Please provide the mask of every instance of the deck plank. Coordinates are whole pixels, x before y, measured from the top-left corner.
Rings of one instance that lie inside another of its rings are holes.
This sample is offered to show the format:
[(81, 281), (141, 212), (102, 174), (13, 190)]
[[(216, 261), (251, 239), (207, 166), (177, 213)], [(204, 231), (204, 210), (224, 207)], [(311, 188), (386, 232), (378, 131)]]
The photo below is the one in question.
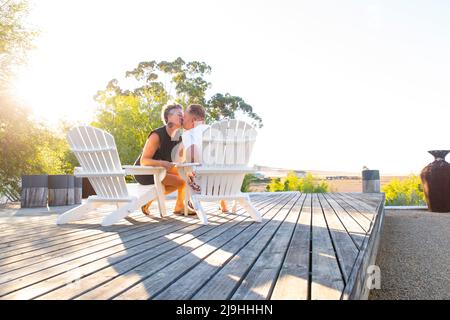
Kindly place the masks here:
[(384, 218), (384, 205), (385, 199), (384, 194), (373, 194), (369, 196), (373, 199), (378, 199), (378, 205), (375, 211), (375, 217), (370, 231), (364, 241), (361, 249), (355, 261), (355, 263), (343, 293), (341, 299), (367, 299), (369, 294), (369, 290), (366, 285), (366, 281), (368, 276), (367, 269), (370, 266), (375, 264), (376, 256), (378, 249), (381, 236), (381, 231)]
[(6, 291), (16, 291), (21, 288), (49, 279), (55, 276), (61, 275), (66, 279), (71, 270), (79, 269), (79, 267), (92, 262), (97, 264), (101, 263), (105, 266), (109, 265), (108, 257), (115, 254), (134, 253), (143, 247), (151, 245), (156, 246), (168, 241), (163, 236), (183, 229), (184, 228), (197, 225), (195, 220), (193, 219), (189, 222), (173, 221), (165, 223), (161, 223), (159, 227), (156, 227), (150, 230), (142, 230), (136, 233), (125, 235), (121, 237), (119, 233), (118, 239), (82, 250), (71, 255), (62, 255), (43, 263), (30, 265), (7, 273), (2, 274), (0, 290), (0, 296), (4, 296)]
[[(28, 268), (24, 268), (17, 271), (13, 276), (15, 281), (9, 281), (0, 288), (1, 296), (5, 290), (10, 290), (15, 292), (4, 297), (14, 299), (18, 297), (22, 299), (29, 296), (30, 292), (36, 296), (46, 292), (51, 285), (49, 284), (65, 284), (70, 283), (70, 279), (76, 280), (77, 278), (95, 271), (109, 266), (113, 260), (116, 263), (142, 252), (146, 253), (150, 249), (165, 245), (168, 242), (176, 242), (176, 239), (182, 236), (184, 232), (189, 233), (204, 226), (197, 223), (196, 219), (190, 218), (190, 222), (168, 219), (163, 225), (162, 221), (159, 226), (148, 230), (143, 230), (136, 235), (119, 235), (118, 244), (114, 244), (116, 241), (110, 241), (110, 246), (105, 248), (102, 247), (98, 248), (93, 247), (86, 249), (86, 254), (81, 256), (77, 252), (77, 256), (61, 256), (55, 266), (55, 261), (50, 262), (51, 265), (43, 269), (42, 268), (28, 275)], [(212, 216), (210, 222), (227, 222), (228, 220), (218, 216)], [(17, 290), (25, 286), (29, 287), (25, 290)], [(211, 224), (212, 228), (216, 225)]]
[(311, 234), (311, 194), (306, 194), (299, 217), (281, 269), (276, 283), (272, 292), (271, 299), (276, 300), (305, 300), (309, 298), (309, 274), (310, 256)]
[(239, 285), (240, 280), (260, 254), (261, 250), (270, 239), (274, 231), (283, 220), (287, 214), (289, 210), (288, 206), (290, 202), (295, 201), (296, 194), (292, 194), (282, 202), (278, 204), (268, 213), (268, 217), (264, 220), (262, 224), (255, 225), (246, 235), (245, 241), (236, 240), (236, 243), (231, 244), (235, 252), (223, 267), (211, 277), (208, 282), (203, 285), (191, 298), (195, 300), (216, 299), (214, 300), (225, 299), (229, 299), (233, 294), (235, 290)]
[[(80, 288), (74, 290), (67, 286), (61, 288), (53, 291), (39, 298), (44, 299), (69, 299), (73, 298), (88, 299), (107, 299), (117, 294), (124, 288), (131, 285), (135, 278), (137, 282), (147, 273), (155, 272), (167, 265), (178, 260), (182, 256), (188, 254), (202, 244), (201, 239), (205, 238), (205, 234), (212, 238), (212, 232), (219, 232), (220, 228), (214, 231), (214, 225), (207, 228), (198, 228), (192, 231), (186, 230), (184, 234), (178, 238), (169, 237), (171, 241), (162, 246), (151, 248), (108, 267), (91, 274), (82, 279)], [(222, 224), (221, 228), (230, 227), (247, 217), (242, 217), (242, 210), (239, 210), (236, 215), (233, 215), (230, 220)], [(269, 201), (254, 202), (257, 207), (264, 207), (271, 204)], [(213, 224), (218, 218), (211, 218), (210, 220)], [(86, 270), (81, 270), (85, 273)]]
[[(18, 251), (8, 251), (0, 256), (0, 273), (1, 275), (6, 267), (9, 271), (23, 267), (53, 259), (58, 256), (66, 255), (78, 252), (84, 249), (88, 249), (100, 244), (109, 242), (120, 237), (122, 238), (125, 234), (132, 234), (144, 230), (148, 231), (154, 228), (159, 228), (163, 225), (170, 227), (171, 220), (164, 219), (150, 220), (139, 222), (134, 225), (122, 224), (117, 224), (114, 229), (108, 229), (108, 231), (102, 231), (91, 234), (90, 230), (83, 233), (77, 233), (75, 237), (73, 235), (60, 238), (54, 242), (53, 241), (28, 245), (24, 248), (19, 247)], [(190, 221), (193, 219), (181, 217), (178, 221)]]
[(288, 214), (277, 230), (276, 229), (273, 237), (264, 249), (235, 292), (231, 299), (236, 300), (248, 299), (257, 300), (267, 299), (272, 291), (280, 269), (281, 269), (285, 255), (299, 216), (304, 197), (304, 195), (294, 199), (287, 204)]
[(344, 282), (339, 267), (335, 251), (334, 250), (331, 239), (319, 201), (317, 194), (314, 194), (312, 198), (312, 242), (311, 273), (311, 300), (318, 300), (339, 299), (344, 288)]
[(366, 231), (343, 209), (329, 194), (325, 194), (324, 197), (326, 201), (330, 206), (336, 214), (336, 215), (343, 225), (347, 231), (353, 241), (358, 248), (359, 249), (361, 247), (363, 242), (366, 235)]
[(192, 223), (193, 219), (185, 221), (173, 221), (167, 220), (150, 229), (142, 228), (128, 232), (113, 234), (108, 241), (101, 239), (95, 241), (89, 246), (81, 244), (78, 251), (78, 246), (70, 247), (70, 254), (63, 250), (57, 250), (54, 252), (50, 249), (48, 253), (43, 253), (30, 259), (21, 260), (2, 266), (2, 272), (0, 284), (7, 282), (33, 274), (42, 270), (60, 266), (61, 269), (63, 264), (66, 266), (76, 264), (80, 261), (88, 261), (97, 257), (102, 257), (110, 252), (121, 251), (126, 247), (132, 246), (170, 232), (182, 228), (185, 223)]
[(338, 218), (336, 214), (328, 203), (323, 195), (319, 195), (318, 197), (324, 213), (326, 223), (330, 233), (336, 252), (339, 263), (340, 264), (344, 279), (344, 282), (348, 280), (351, 270), (353, 266), (359, 250), (353, 241), (342, 223)]
[[(122, 231), (125, 226), (132, 226), (141, 223), (158, 222), (162, 219), (156, 214), (157, 210), (156, 205), (152, 205), (151, 212), (156, 213), (149, 216), (144, 216), (141, 212), (133, 213), (119, 223), (111, 226), (104, 227), (100, 225), (101, 219), (104, 215), (105, 209), (101, 209), (97, 212), (93, 211), (86, 216), (72, 223), (58, 226), (56, 224), (57, 215), (53, 215), (49, 225), (46, 225), (44, 229), (40, 227), (40, 223), (34, 226), (34, 223), (29, 222), (30, 229), (20, 227), (13, 230), (14, 237), (0, 237), (1, 241), (0, 250), (5, 247), (22, 248), (31, 244), (35, 245), (65, 238), (68, 236), (75, 236), (78, 234), (85, 234), (93, 230), (98, 233), (107, 232), (113, 232)], [(168, 207), (168, 213), (173, 210), (174, 205), (172, 202)], [(41, 237), (43, 233), (47, 234), (45, 238)], [(212, 208), (207, 206), (206, 209)], [(7, 248), (6, 250), (1, 252), (7, 252)]]
[[(380, 201), (380, 197), (376, 198), (371, 197), (369, 198), (361, 198), (356, 196), (352, 193), (341, 193), (338, 195), (345, 197), (349, 201), (352, 203), (357, 204), (363, 207), (366, 212), (368, 212), (368, 216), (370, 216), (372, 222), (376, 214), (376, 209), (378, 208)], [(375, 202), (376, 199), (376, 204)]]
[[(184, 299), (189, 298), (189, 294), (185, 294), (191, 291), (196, 291), (216, 273), (219, 271), (221, 266), (222, 266), (236, 254), (243, 245), (244, 241), (245, 240), (249, 239), (249, 235), (245, 235), (245, 237), (237, 237), (222, 247), (221, 250), (215, 252), (206, 258), (196, 267), (168, 288), (156, 296), (155, 299)], [(291, 205), (298, 198), (293, 198), (285, 205), (287, 206)]]
[[(384, 195), (355, 193), (302, 194), (298, 192), (252, 193), (251, 200), (264, 217), (262, 223), (254, 223), (240, 206), (236, 214), (222, 214), (217, 209), (217, 204), (207, 205), (210, 225), (200, 225), (196, 217), (173, 216), (168, 218), (146, 217), (139, 212), (132, 213), (127, 219), (109, 227), (101, 227), (99, 224), (104, 213), (92, 212), (76, 222), (61, 226), (55, 226), (57, 215), (68, 208), (36, 209), (0, 208), (0, 299), (177, 299), (212, 300), (225, 299), (246, 300), (273, 299), (277, 300), (330, 299), (351, 299), (366, 298), (368, 291), (364, 284), (367, 266), (374, 262), (379, 242), (384, 213)], [(174, 200), (168, 200), (168, 209), (174, 206)]]
[[(211, 242), (209, 246), (201, 248), (199, 251), (185, 257), (185, 261), (179, 261), (175, 264), (171, 265), (171, 269), (163, 274), (157, 274), (145, 279), (135, 286), (131, 288), (115, 298), (120, 299), (136, 299), (137, 297), (152, 298), (161, 291), (173, 282), (173, 275), (182, 274), (186, 269), (186, 265), (197, 264), (201, 261), (197, 259), (203, 258), (224, 246), (230, 239), (229, 235), (225, 235), (216, 241)], [(265, 215), (262, 223), (252, 223), (246, 228), (244, 232), (239, 233), (240, 238), (236, 241), (241, 244), (250, 238), (252, 241), (259, 236), (252, 238), (254, 232), (262, 229), (278, 218), (277, 211), (269, 210)], [(259, 233), (267, 237), (268, 233), (261, 232)], [(290, 195), (288, 198), (294, 197), (296, 195)], [(230, 262), (226, 265), (228, 266), (233, 262)]]
[(344, 193), (335, 193), (334, 196), (344, 202), (349, 207), (352, 209), (352, 212), (356, 212), (367, 220), (369, 224), (369, 229), (375, 215), (374, 213), (375, 209), (363, 210), (358, 210), (355, 206), (355, 204), (358, 200), (349, 196)]
[[(25, 248), (28, 246), (34, 246), (40, 244), (44, 245), (50, 242), (79, 235), (83, 235), (91, 232), (96, 233), (121, 231), (125, 227), (132, 227), (140, 223), (152, 222), (156, 222), (161, 220), (158, 216), (154, 215), (150, 217), (146, 217), (140, 213), (133, 213), (119, 223), (111, 226), (105, 227), (100, 225), (102, 214), (100, 213), (91, 213), (89, 219), (81, 219), (72, 223), (59, 226), (56, 225), (56, 215), (52, 217), (52, 224), (42, 229), (37, 225), (30, 230), (19, 228), (14, 231), (14, 237), (10, 236), (0, 237), (0, 251), (5, 252), (10, 251), (14, 248)], [(46, 237), (41, 237), (44, 233)], [(29, 224), (34, 224), (30, 222)]]
[(353, 207), (346, 201), (340, 197), (336, 194), (328, 194), (328, 196), (333, 198), (347, 213), (349, 215), (363, 228), (366, 233), (367, 233), (370, 228), (371, 223), (371, 219), (369, 219), (364, 215)]
[(374, 210), (378, 207), (380, 199), (380, 194), (362, 193), (357, 193), (352, 192), (346, 194), (354, 199), (357, 199), (362, 201), (367, 204), (365, 205), (371, 206)]

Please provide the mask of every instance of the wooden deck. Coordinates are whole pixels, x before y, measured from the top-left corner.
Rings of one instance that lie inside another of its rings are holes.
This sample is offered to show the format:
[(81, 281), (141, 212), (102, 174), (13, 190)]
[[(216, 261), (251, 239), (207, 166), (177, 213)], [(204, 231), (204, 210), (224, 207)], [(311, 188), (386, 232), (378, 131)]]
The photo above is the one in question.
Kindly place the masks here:
[[(195, 217), (173, 216), (163, 219), (146, 217), (138, 212), (112, 227), (100, 227), (102, 213), (94, 212), (84, 220), (61, 226), (55, 226), (56, 215), (69, 207), (33, 209), (0, 208), (0, 299), (259, 299), (353, 299), (366, 298), (369, 292), (364, 285), (367, 266), (374, 262), (384, 215), (384, 194), (333, 193), (325, 194), (301, 194), (297, 192), (278, 193), (256, 193), (251, 195), (252, 200), (263, 216), (263, 223), (253, 223), (241, 208), (236, 214), (219, 214), (216, 206), (209, 205), (209, 226), (199, 225)], [(173, 200), (168, 202), (168, 209), (172, 210)]]

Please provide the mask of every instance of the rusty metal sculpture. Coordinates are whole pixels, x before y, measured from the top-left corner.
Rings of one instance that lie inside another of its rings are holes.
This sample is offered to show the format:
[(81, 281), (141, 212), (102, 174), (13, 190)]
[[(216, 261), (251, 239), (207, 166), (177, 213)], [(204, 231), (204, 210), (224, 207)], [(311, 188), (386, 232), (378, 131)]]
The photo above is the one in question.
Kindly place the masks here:
[(436, 212), (450, 212), (450, 164), (445, 161), (445, 157), (450, 151), (450, 150), (433, 150), (428, 152), (434, 156), (435, 160), (423, 169), (420, 176), (423, 184), (424, 192), (429, 211)]

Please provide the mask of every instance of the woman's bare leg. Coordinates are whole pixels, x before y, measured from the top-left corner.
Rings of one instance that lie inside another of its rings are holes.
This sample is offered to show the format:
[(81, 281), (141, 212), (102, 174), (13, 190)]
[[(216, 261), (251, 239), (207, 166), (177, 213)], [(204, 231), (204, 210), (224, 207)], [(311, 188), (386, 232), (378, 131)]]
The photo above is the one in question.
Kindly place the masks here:
[[(183, 210), (184, 206), (184, 200), (185, 182), (181, 177), (176, 170), (176, 168), (172, 168), (172, 169), (168, 171), (164, 179), (161, 181), (165, 188), (165, 195), (169, 194), (175, 191), (178, 191), (176, 204), (175, 207), (175, 211)], [(156, 199), (153, 199), (145, 205), (141, 207), (142, 212), (147, 215), (149, 215), (149, 209), (152, 203)]]
[(165, 177), (162, 181), (162, 183), (165, 187), (166, 191), (166, 194), (171, 193), (177, 190), (177, 198), (174, 211), (181, 211), (184, 207), (184, 197), (186, 184), (183, 178), (179, 174), (176, 168), (172, 168), (172, 169), (168, 171)]
[(221, 211), (223, 212), (227, 212), (229, 211), (227, 207), (227, 204), (225, 200), (221, 200), (220, 203)]

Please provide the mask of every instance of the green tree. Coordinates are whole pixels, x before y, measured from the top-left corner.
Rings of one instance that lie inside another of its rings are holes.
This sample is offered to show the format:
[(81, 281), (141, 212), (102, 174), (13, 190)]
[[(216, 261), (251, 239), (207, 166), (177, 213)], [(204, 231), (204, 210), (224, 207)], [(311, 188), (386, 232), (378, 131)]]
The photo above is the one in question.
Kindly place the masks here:
[(68, 145), (64, 136), (46, 128), (30, 119), (29, 112), (24, 108), (18, 107), (15, 101), (5, 96), (0, 96), (0, 104), (2, 108), (2, 112), (0, 112), (0, 194), (2, 194), (7, 190), (20, 191), (20, 179), (22, 175), (35, 174), (64, 174), (73, 172), (73, 167), (76, 162), (73, 155), (69, 150)]
[(0, 124), (0, 194), (12, 189), (15, 193), (20, 190), (20, 175), (39, 172), (41, 168), (39, 149), (42, 137), (40, 128), (29, 117), (29, 111), (17, 103), (12, 97), (9, 85), (14, 72), (20, 64), (25, 62), (27, 52), (32, 46), (32, 39), (37, 33), (25, 27), (24, 18), (27, 13), (27, 1), (0, 0)]
[(131, 164), (139, 154), (150, 131), (163, 124), (160, 115), (162, 107), (170, 101), (176, 102), (185, 106), (192, 103), (198, 103), (205, 107), (207, 115), (206, 123), (226, 118), (234, 118), (237, 112), (242, 113), (251, 119), (254, 125), (262, 127), (262, 120), (244, 100), (240, 97), (229, 94), (216, 93), (210, 98), (206, 98), (206, 91), (212, 86), (206, 79), (212, 68), (205, 63), (196, 61), (186, 62), (182, 58), (178, 58), (173, 61), (149, 61), (139, 63), (136, 68), (125, 73), (129, 85), (132, 84), (132, 89), (123, 89), (116, 78), (111, 80), (104, 90), (98, 91), (94, 97), (99, 106), (95, 120), (92, 125), (106, 130), (114, 135), (122, 163)]
[(19, 191), (20, 175), (37, 170), (36, 162), (32, 161), (36, 156), (38, 152), (36, 144), (32, 141), (37, 135), (37, 130), (33, 123), (28, 118), (28, 114), (24, 109), (17, 107), (15, 103), (8, 97), (4, 95), (0, 97), (0, 105), (2, 109), (0, 113), (0, 194), (10, 187), (17, 191)]
[(36, 137), (39, 137), (39, 143), (36, 144), (37, 148), (36, 158), (32, 161), (37, 165), (34, 173), (59, 174), (72, 174), (74, 167), (77, 162), (73, 153), (70, 149), (65, 136), (61, 130), (57, 131), (52, 130), (42, 127), (40, 127)]
[(9, 84), (18, 66), (26, 62), (27, 53), (32, 47), (32, 41), (37, 32), (26, 27), (24, 20), (27, 14), (28, 5), (26, 1), (0, 0), (0, 105), (1, 109), (0, 116), (0, 194), (10, 191), (20, 192), (20, 179), (22, 175), (33, 174), (56, 174), (71, 173), (76, 162), (73, 155), (69, 150), (65, 137), (60, 133), (47, 129), (32, 119), (30, 111), (16, 102), (10, 93)]
[(161, 110), (161, 104), (156, 108), (148, 108), (139, 97), (132, 95), (116, 95), (110, 99), (109, 105), (101, 109), (92, 125), (103, 129), (110, 133), (114, 136), (120, 157), (123, 164), (132, 164), (140, 153), (149, 133), (155, 128), (162, 124), (159, 114), (154, 114), (156, 109)]
[(249, 192), (250, 190), (250, 186), (251, 182), (253, 182), (256, 178), (254, 174), (246, 174), (244, 177), (244, 179), (241, 188), (241, 192)]
[(28, 11), (28, 5), (26, 1), (0, 0), (0, 93), (5, 94), (2, 90), (5, 90), (14, 72), (14, 68), (25, 61), (27, 52), (32, 46), (32, 40), (37, 33), (35, 30), (31, 30), (25, 26), (24, 19)]

